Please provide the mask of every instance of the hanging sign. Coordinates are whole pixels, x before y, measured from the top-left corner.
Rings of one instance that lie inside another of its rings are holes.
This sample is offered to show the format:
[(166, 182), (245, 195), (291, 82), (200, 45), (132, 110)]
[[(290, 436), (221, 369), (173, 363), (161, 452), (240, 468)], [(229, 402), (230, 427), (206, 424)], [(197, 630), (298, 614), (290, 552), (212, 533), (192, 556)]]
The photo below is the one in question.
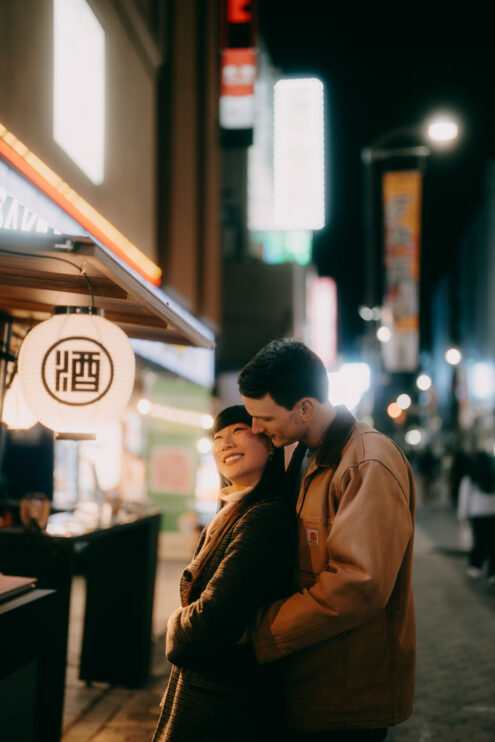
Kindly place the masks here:
[(222, 4), (220, 41), (221, 51), (220, 76), (220, 96), (219, 115), (220, 125), (223, 129), (244, 130), (254, 128), (254, 88), (257, 62), (256, 41), (255, 0), (225, 0)]
[(220, 120), (220, 124), (223, 128), (240, 129), (252, 128), (254, 122), (254, 87), (256, 76), (256, 51), (252, 49), (226, 49), (221, 52)]
[(135, 360), (131, 345), (124, 332), (116, 325), (98, 316), (86, 314), (58, 314), (39, 324), (29, 332), (21, 347), (18, 360), (18, 371), (24, 399), (32, 411), (45, 426), (61, 434), (89, 434), (116, 418), (128, 402), (134, 384)]
[(397, 171), (383, 173), (383, 196), (385, 231), (385, 294), (382, 313), (382, 323), (391, 330), (391, 339), (382, 345), (383, 359), (385, 367), (390, 372), (415, 371), (418, 365), (419, 343), (419, 290), (421, 202), (422, 176), (419, 171)]

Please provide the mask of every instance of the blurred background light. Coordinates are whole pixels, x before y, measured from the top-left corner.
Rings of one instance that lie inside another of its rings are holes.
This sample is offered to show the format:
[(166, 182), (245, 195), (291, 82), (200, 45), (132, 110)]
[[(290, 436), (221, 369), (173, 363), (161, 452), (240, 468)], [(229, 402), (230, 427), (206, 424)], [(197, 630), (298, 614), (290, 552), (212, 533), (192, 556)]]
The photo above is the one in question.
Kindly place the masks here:
[(206, 437), (198, 439), (196, 445), (197, 449), (200, 454), (209, 454), (212, 449), (211, 440)]
[(375, 306), (371, 308), (372, 315), (372, 319), (376, 321), (381, 320), (382, 310), (380, 306)]
[(344, 405), (351, 410), (355, 409), (361, 400), (365, 393), (369, 390), (371, 382), (371, 373), (369, 365), (361, 362), (355, 363), (345, 363), (336, 371), (328, 372), (329, 386), (329, 400), (332, 405)]
[(137, 408), (140, 414), (145, 415), (149, 414), (151, 409), (151, 405), (149, 401), (148, 400), (143, 398), (139, 400), (137, 404)]
[(445, 359), (449, 364), (454, 366), (459, 364), (462, 359), (462, 355), (460, 351), (455, 347), (451, 347), (446, 351), (445, 355)]
[(396, 401), (398, 405), (402, 410), (406, 410), (410, 407), (412, 402), (411, 397), (407, 394), (403, 393), (398, 396)]
[(300, 265), (306, 265), (311, 261), (312, 239), (312, 232), (308, 230), (265, 230), (263, 231), (252, 231), (250, 234), (250, 241), (252, 245), (260, 246), (263, 259), (266, 264), (278, 264), (288, 262), (294, 262)]
[(371, 308), (367, 306), (363, 305), (359, 307), (358, 312), (360, 317), (365, 321), (371, 321), (373, 318), (373, 313)]
[(403, 414), (403, 411), (396, 402), (393, 402), (388, 405), (387, 409), (387, 413), (392, 419), (396, 419), (400, 418)]
[(374, 320), (376, 321), (380, 320), (381, 316), (381, 308), (378, 306), (371, 307), (363, 305), (359, 307), (358, 312), (361, 318), (365, 321), (370, 321)]
[(387, 327), (386, 326), (382, 326), (378, 328), (376, 335), (379, 341), (383, 343), (389, 342), (392, 336), (391, 330)]
[(459, 127), (452, 117), (445, 115), (434, 117), (427, 126), (427, 136), (432, 142), (439, 143), (449, 143), (454, 141), (457, 139), (459, 132)]
[(422, 391), (426, 391), (432, 387), (432, 381), (429, 375), (425, 374), (420, 374), (417, 379), (416, 382), (417, 387)]
[(487, 400), (494, 396), (495, 390), (495, 369), (492, 363), (484, 362), (477, 362), (468, 367), (468, 384), (470, 392), (475, 399), (480, 400)]
[(413, 446), (417, 445), (421, 442), (422, 438), (422, 434), (420, 430), (416, 429), (409, 429), (405, 435), (405, 439), (408, 444)]
[(207, 414), (206, 414), (202, 416), (201, 423), (201, 427), (205, 429), (205, 430), (209, 430), (213, 427), (214, 419), (211, 415)]

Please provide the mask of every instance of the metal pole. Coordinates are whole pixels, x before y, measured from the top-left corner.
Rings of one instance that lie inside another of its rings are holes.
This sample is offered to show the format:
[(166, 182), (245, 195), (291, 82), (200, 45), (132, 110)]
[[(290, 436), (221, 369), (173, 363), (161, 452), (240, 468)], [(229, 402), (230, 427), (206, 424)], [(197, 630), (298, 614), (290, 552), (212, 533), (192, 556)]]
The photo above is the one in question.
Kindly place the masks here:
[(12, 329), (12, 320), (4, 315), (0, 315), (0, 332), (1, 338), (0, 361), (0, 472), (1, 474), (6, 442), (6, 427), (2, 420), (7, 381), (8, 363), (11, 359), (10, 354), (10, 348)]
[(366, 274), (365, 281), (365, 294), (367, 306), (371, 308), (375, 305), (375, 255), (374, 232), (374, 200), (373, 177), (373, 154), (371, 148), (364, 148), (361, 153), (361, 159), (363, 167), (363, 218)]

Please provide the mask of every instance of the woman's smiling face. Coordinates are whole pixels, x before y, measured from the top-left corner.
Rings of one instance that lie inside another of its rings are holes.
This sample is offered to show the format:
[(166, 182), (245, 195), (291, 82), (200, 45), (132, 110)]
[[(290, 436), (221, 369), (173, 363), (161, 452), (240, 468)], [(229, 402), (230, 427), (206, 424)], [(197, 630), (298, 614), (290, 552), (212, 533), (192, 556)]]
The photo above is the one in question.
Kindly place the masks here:
[(223, 428), (214, 435), (213, 444), (213, 454), (218, 471), (238, 489), (254, 485), (261, 477), (270, 455), (271, 444), (264, 436), (253, 434), (251, 427), (244, 423), (236, 423)]

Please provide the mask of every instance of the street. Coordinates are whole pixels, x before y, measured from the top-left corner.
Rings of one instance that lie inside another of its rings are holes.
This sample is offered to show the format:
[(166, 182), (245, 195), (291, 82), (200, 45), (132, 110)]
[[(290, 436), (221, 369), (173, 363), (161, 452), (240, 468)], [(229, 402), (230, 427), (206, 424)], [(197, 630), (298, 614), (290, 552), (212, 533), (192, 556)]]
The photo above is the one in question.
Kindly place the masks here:
[[(389, 731), (388, 739), (400, 742), (466, 742), (495, 742), (495, 587), (486, 585), (484, 580), (472, 581), (465, 575), (465, 556), (457, 546), (457, 525), (454, 514), (445, 506), (424, 508), (418, 511), (414, 575), (417, 618), (418, 654), (415, 709), (411, 718)], [(155, 624), (156, 644), (153, 676), (145, 689), (133, 691), (104, 685), (88, 688), (75, 679), (73, 669), (67, 696), (64, 742), (149, 742), (158, 714), (158, 704), (166, 682), (167, 668), (162, 656), (163, 636), (158, 636), (168, 614), (176, 606), (177, 580), (183, 565), (179, 563), (160, 564)]]

